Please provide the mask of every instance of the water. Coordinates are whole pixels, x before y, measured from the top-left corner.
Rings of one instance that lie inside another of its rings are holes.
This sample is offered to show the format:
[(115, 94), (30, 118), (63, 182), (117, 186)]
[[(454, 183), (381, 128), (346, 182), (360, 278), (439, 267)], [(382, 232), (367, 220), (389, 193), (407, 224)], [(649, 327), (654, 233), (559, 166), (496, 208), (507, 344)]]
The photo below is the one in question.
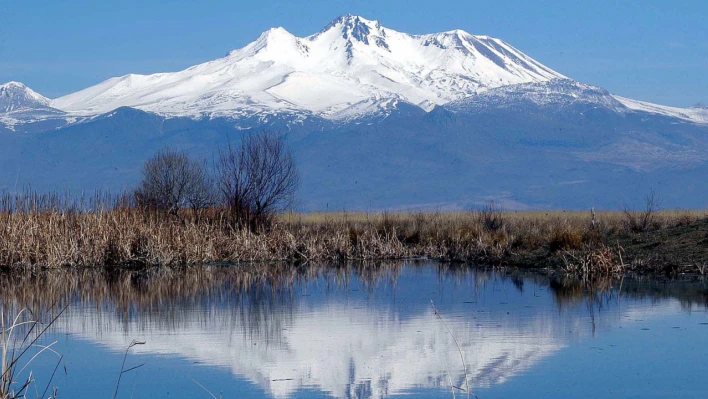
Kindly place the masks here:
[[(404, 265), (303, 268), (255, 266), (240, 274), (232, 268), (199, 268), (181, 272), (129, 273), (51, 272), (39, 278), (28, 276), (2, 279), (0, 296), (6, 309), (68, 307), (41, 342), (57, 342), (53, 348), (65, 358), (51, 384), (58, 388), (59, 398), (112, 398), (127, 348), (134, 339), (146, 342), (129, 349), (124, 368), (143, 366), (122, 375), (117, 398), (226, 398), (451, 398), (454, 385), (465, 389), (465, 374), (458, 343), (467, 365), (467, 381), (478, 398), (589, 398), (708, 397), (708, 379), (704, 378), (708, 363), (708, 286), (704, 283), (661, 284), (648, 282), (598, 283), (589, 290), (580, 283), (535, 275), (447, 269), (431, 264)], [(45, 352), (32, 362), (40, 395), (56, 364), (57, 356)], [(457, 398), (467, 396), (456, 388)]]

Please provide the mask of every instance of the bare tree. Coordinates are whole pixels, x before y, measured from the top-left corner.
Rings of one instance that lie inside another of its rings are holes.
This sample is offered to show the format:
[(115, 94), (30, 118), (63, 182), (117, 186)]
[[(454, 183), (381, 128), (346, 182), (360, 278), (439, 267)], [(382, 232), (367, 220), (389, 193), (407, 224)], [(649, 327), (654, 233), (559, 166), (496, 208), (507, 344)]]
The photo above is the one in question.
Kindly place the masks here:
[(194, 160), (191, 163), (190, 183), (189, 188), (187, 191), (187, 201), (188, 205), (196, 216), (199, 210), (207, 208), (215, 203), (215, 193), (213, 177), (210, 175), (205, 162), (201, 162)]
[(212, 198), (212, 191), (210, 178), (205, 163), (190, 159), (186, 152), (164, 149), (159, 151), (151, 158), (145, 162), (143, 169), (143, 176), (139, 187), (135, 192), (135, 196), (139, 205), (167, 212), (176, 216), (181, 208), (190, 207), (195, 211), (211, 204)]
[(283, 136), (270, 132), (264, 131), (243, 136), (240, 145), (234, 148), (230, 143), (227, 149), (221, 152), (217, 166), (219, 189), (230, 214), (233, 224), (245, 225), (252, 229), (267, 225), (275, 213), (288, 207), (292, 202), (299, 183), (298, 173), (292, 153), (287, 147)]

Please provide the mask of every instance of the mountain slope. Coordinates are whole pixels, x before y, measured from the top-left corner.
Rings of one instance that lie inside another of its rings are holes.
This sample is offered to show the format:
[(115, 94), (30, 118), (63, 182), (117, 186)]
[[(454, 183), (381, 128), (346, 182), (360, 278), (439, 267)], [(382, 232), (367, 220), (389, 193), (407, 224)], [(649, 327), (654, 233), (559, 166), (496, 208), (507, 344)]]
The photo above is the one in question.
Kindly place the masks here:
[[(316, 117), (289, 126), (286, 120), (270, 120), (274, 130), (287, 133), (288, 146), (293, 150), (302, 181), (296, 209), (306, 210), (343, 209), (462, 209), (479, 206), (492, 199), (508, 208), (620, 208), (634, 205), (653, 187), (666, 207), (700, 207), (708, 194), (708, 182), (701, 177), (708, 173), (708, 128), (670, 117), (602, 105), (613, 99), (601, 89), (552, 80), (545, 85), (522, 85), (518, 90), (525, 95), (512, 95), (511, 88), (490, 90), (482, 96), (495, 98), (494, 90), (506, 91), (509, 100), (499, 107), (483, 102), (442, 106), (427, 113), (418, 107), (401, 102), (384, 118), (361, 119), (356, 123), (338, 124)], [(196, 157), (212, 160), (215, 153), (247, 132), (262, 129), (258, 118), (170, 118), (129, 108), (123, 108), (50, 132), (7, 141), (0, 148), (0, 191), (28, 185), (41, 191), (77, 192), (99, 188), (114, 191), (132, 188), (139, 180), (142, 163), (156, 151), (167, 146), (188, 151)], [(543, 91), (556, 100), (544, 103), (527, 101)], [(586, 99), (572, 99), (576, 91), (589, 93)]]
[(446, 108), (457, 111), (485, 108), (504, 108), (526, 106), (541, 107), (551, 112), (560, 111), (569, 107), (580, 107), (584, 105), (591, 108), (601, 108), (616, 112), (624, 112), (628, 110), (624, 104), (610, 94), (607, 90), (568, 79), (555, 79), (547, 81), (505, 86), (497, 88), (447, 104)]
[(256, 41), (219, 59), (195, 66), (179, 72), (148, 75), (131, 75), (110, 79), (97, 85), (52, 101), (53, 106), (72, 113), (91, 114), (107, 112), (121, 106), (128, 106), (167, 115), (194, 116), (202, 115), (239, 116), (251, 113), (286, 112), (310, 113), (330, 118), (343, 118), (349, 114), (345, 111), (377, 106), (381, 100), (399, 99), (427, 109), (492, 88), (517, 83), (545, 81), (563, 76), (537, 62), (501, 40), (485, 36), (475, 36), (459, 30), (427, 35), (410, 35), (383, 27), (376, 21), (349, 15), (335, 20), (319, 33), (303, 38), (296, 37), (282, 28), (274, 28), (262, 34)]

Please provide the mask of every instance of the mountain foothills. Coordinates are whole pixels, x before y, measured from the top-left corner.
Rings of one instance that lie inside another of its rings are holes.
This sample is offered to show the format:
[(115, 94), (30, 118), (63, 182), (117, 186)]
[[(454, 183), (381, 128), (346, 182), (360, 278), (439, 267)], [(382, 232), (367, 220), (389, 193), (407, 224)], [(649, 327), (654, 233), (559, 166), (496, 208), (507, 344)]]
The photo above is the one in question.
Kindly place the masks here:
[(143, 161), (159, 149), (171, 146), (211, 160), (213, 153), (249, 131), (269, 129), (284, 133), (296, 156), (302, 183), (298, 195), (298, 209), (456, 209), (472, 207), (494, 200), (508, 208), (617, 208), (636, 205), (653, 188), (667, 207), (702, 207), (708, 200), (708, 107), (702, 104), (686, 109), (663, 106), (625, 98), (571, 79), (547, 67), (502, 40), (457, 30), (427, 35), (411, 35), (383, 27), (379, 22), (349, 15), (334, 20), (320, 32), (300, 39), (281, 28), (270, 29), (253, 42), (220, 58), (177, 72), (117, 77), (57, 99), (47, 99), (19, 82), (0, 85), (0, 190), (32, 189), (74, 192), (97, 189), (120, 190), (133, 186), (139, 179)]

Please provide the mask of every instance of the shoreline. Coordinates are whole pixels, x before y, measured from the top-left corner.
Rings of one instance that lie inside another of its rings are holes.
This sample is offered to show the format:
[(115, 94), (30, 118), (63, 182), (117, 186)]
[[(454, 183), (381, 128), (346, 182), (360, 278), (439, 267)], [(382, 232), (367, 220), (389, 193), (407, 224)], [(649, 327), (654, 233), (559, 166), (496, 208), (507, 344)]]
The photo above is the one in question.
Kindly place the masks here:
[(594, 225), (589, 212), (565, 211), (505, 212), (493, 209), (479, 211), (450, 213), (334, 213), (282, 214), (277, 216), (269, 229), (256, 232), (245, 229), (234, 229), (225, 222), (218, 209), (209, 209), (199, 213), (186, 212), (175, 217), (133, 208), (93, 212), (57, 211), (0, 213), (0, 268), (8, 270), (77, 267), (119, 267), (142, 268), (223, 263), (232, 264), (260, 262), (321, 262), (423, 260), (526, 269), (548, 269), (588, 278), (607, 275), (619, 278), (627, 274), (672, 277), (708, 274), (708, 220), (702, 211), (663, 211), (652, 213), (648, 223), (639, 228), (632, 224), (632, 218), (642, 217), (639, 212), (598, 212)]

